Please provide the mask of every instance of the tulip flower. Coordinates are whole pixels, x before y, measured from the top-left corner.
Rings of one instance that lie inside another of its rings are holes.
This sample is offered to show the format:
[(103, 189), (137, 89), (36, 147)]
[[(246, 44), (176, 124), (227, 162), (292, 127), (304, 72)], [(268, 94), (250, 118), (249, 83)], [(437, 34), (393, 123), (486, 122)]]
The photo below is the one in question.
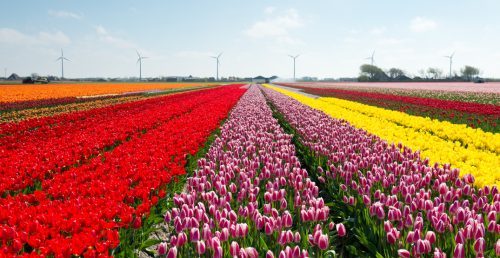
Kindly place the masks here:
[(230, 247), (230, 253), (232, 257), (233, 255), (233, 257), (238, 255), (240, 251), (240, 248), (238, 243), (234, 241), (232, 241)]
[(457, 244), (456, 244), (453, 255), (454, 258), (463, 258), (465, 257), (465, 253), (463, 244), (459, 243)]
[(477, 239), (476, 240), (474, 243), (474, 249), (477, 255), (478, 254), (483, 254), (483, 253), (485, 250), (485, 239), (481, 237)]
[(398, 256), (401, 258), (410, 258), (410, 254), (411, 255), (409, 251), (404, 249), (400, 249), (396, 252), (398, 252)]
[(196, 249), (198, 254), (200, 255), (205, 253), (206, 249), (205, 241), (201, 240), (196, 243), (197, 247)]
[(342, 237), (346, 235), (346, 231), (345, 227), (342, 223), (338, 223), (335, 225), (339, 236)]
[(164, 242), (160, 243), (157, 247), (157, 251), (158, 255), (160, 255), (161, 256), (166, 254), (167, 252), (167, 244)]
[(324, 234), (321, 234), (318, 240), (318, 247), (322, 250), (326, 250), (328, 247), (329, 246), (328, 235)]
[(166, 257), (169, 258), (176, 258), (177, 256), (178, 250), (177, 252), (177, 248), (178, 247), (174, 246), (170, 248), (168, 252)]

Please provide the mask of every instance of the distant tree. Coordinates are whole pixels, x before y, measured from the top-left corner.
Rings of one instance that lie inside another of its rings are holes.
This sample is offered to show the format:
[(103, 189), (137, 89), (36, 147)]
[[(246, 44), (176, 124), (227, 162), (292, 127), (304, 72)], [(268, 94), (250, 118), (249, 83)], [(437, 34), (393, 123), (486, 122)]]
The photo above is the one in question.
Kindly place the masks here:
[(443, 73), (443, 71), (441, 69), (437, 68), (429, 67), (427, 70), (427, 74), (433, 79), (437, 79), (441, 78), (441, 77)]
[(418, 70), (418, 72), (421, 78), (426, 79), (430, 79), (430, 77), (426, 69), (422, 69)]
[(398, 68), (392, 68), (388, 70), (388, 74), (390, 78), (394, 80), (395, 79), (399, 77), (401, 77), (405, 75), (405, 72), (402, 70)]
[(463, 78), (466, 80), (470, 81), (476, 76), (479, 74), (479, 70), (478, 68), (466, 65), (465, 67), (461, 69), (461, 73)]
[(360, 75), (358, 78), (358, 82), (366, 82), (370, 81), (370, 78), (366, 75)]
[(364, 77), (367, 77), (368, 81), (387, 81), (389, 77), (387, 75), (382, 69), (376, 66), (368, 64), (363, 64), (360, 68), (360, 75), (358, 79), (358, 80), (363, 79), (367, 79)]

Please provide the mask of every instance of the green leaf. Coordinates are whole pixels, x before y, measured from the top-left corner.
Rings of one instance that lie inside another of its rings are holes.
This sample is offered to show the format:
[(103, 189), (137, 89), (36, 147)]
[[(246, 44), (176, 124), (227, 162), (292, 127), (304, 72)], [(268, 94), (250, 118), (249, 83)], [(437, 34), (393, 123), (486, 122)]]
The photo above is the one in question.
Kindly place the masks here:
[(260, 240), (261, 250), (267, 250), (269, 249), (265, 241), (262, 237), (263, 236), (260, 236)]
[(141, 244), (141, 245), (139, 249), (142, 250), (152, 246), (156, 244), (158, 244), (162, 242), (161, 240), (155, 239), (149, 239), (145, 241)]

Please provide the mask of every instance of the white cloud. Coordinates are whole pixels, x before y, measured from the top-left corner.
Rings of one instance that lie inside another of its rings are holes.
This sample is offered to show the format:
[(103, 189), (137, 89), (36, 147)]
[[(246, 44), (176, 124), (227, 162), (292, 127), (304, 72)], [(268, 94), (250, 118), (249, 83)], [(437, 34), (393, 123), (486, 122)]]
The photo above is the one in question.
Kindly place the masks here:
[(416, 17), (411, 21), (410, 28), (411, 30), (415, 32), (425, 32), (434, 30), (437, 28), (437, 24), (435, 21), (425, 17)]
[(102, 25), (98, 25), (97, 27), (96, 25), (96, 31), (98, 35), (107, 35), (107, 31), (106, 30)]
[(42, 31), (34, 35), (26, 34), (11, 28), (0, 28), (0, 43), (16, 44), (21, 45), (67, 45), (71, 43), (70, 38), (61, 31), (49, 32)]
[(125, 39), (120, 38), (112, 35), (101, 25), (97, 25), (95, 29), (98, 36), (101, 41), (105, 42), (114, 46), (115, 47), (127, 49), (132, 48), (136, 48), (135, 44)]
[(60, 18), (66, 18), (79, 19), (77, 20), (82, 19), (83, 16), (81, 14), (77, 14), (72, 12), (60, 10), (57, 11), (53, 10), (49, 10), (48, 13), (50, 16)]
[(248, 29), (245, 32), (246, 35), (252, 38), (260, 39), (261, 38), (272, 38), (278, 42), (283, 43), (290, 44), (294, 44), (302, 42), (291, 35), (291, 30), (303, 27), (304, 24), (298, 13), (295, 9), (289, 9), (280, 15), (276, 15), (274, 8), (272, 11), (273, 15), (271, 15), (270, 11), (267, 7), (266, 10), (267, 18), (261, 21), (256, 22)]
[(27, 42), (29, 38), (28, 36), (16, 30), (8, 28), (0, 28), (0, 42), (3, 43), (16, 43), (21, 42), (19, 43), (26, 42)]
[(271, 6), (267, 7), (266, 7), (264, 11), (266, 14), (271, 14), (275, 11), (275, 7)]
[(68, 36), (67, 36), (63, 33), (61, 31), (57, 31), (53, 33), (45, 32), (40, 32), (38, 35), (38, 39), (42, 42), (47, 44), (51, 44), (66, 45), (70, 43), (71, 43), (71, 41)]
[(387, 29), (385, 28), (387, 27), (374, 27), (376, 28), (372, 28), (370, 31), (370, 34), (375, 35), (380, 35), (384, 34)]

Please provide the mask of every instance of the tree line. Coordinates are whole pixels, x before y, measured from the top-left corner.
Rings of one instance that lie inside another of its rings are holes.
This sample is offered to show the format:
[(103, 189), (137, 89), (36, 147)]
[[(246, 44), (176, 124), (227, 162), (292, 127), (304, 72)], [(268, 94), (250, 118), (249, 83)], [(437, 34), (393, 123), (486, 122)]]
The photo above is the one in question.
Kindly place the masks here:
[(366, 64), (360, 65), (360, 74), (357, 80), (361, 82), (382, 81), (421, 81), (442, 80), (465, 81), (474, 81), (481, 71), (477, 68), (472, 66), (467, 65), (460, 69), (460, 75), (456, 74), (445, 76), (442, 70), (438, 68), (432, 67), (425, 69), (421, 69), (418, 76), (410, 77), (406, 72), (401, 69), (397, 68), (391, 68), (385, 71), (381, 68), (374, 65)]

